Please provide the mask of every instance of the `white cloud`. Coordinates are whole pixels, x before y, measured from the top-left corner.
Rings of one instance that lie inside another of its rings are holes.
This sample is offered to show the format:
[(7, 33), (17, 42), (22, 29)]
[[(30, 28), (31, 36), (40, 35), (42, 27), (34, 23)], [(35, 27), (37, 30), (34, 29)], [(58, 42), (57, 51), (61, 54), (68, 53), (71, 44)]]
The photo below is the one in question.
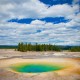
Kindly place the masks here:
[(62, 4), (54, 5), (50, 7), (48, 5), (44, 4), (38, 0), (0, 0), (0, 4), (1, 2), (0, 7), (0, 19), (1, 21), (4, 20), (2, 21), (7, 20), (14, 18), (37, 18), (52, 17), (57, 17), (62, 16), (63, 17), (70, 18), (74, 17), (76, 11), (77, 12), (79, 10), (79, 6), (77, 5), (73, 5), (73, 6), (66, 4), (64, 4), (60, 5)]
[[(45, 23), (43, 20), (43, 22), (39, 20), (35, 20), (30, 24), (25, 24), (13, 23), (7, 22), (0, 24), (0, 30), (1, 28), (0, 33), (0, 35), (2, 39), (0, 40), (0, 44), (6, 44), (10, 45), (8, 44), (13, 44), (13, 45), (18, 43), (19, 42), (37, 42), (44, 43), (42, 42), (49, 43), (60, 45), (60, 44), (69, 45), (69, 44), (72, 45), (77, 45), (75, 44), (79, 45), (80, 43), (79, 44), (80, 36), (79, 37), (80, 32), (79, 31), (80, 29), (74, 29), (72, 28), (74, 27), (72, 23), (69, 27), (70, 22), (66, 23), (52, 24), (54, 23)], [(40, 30), (40, 32), (36, 32), (39, 30)], [(77, 23), (76, 24), (77, 26)]]
[[(4, 44), (6, 45), (13, 44), (13, 45), (18, 43), (19, 42), (39, 42), (44, 43), (42, 42), (55, 44), (62, 45), (70, 45), (68, 44), (73, 45), (80, 45), (80, 41), (79, 43), (80, 38), (79, 33), (80, 35), (80, 21), (79, 23), (80, 19), (80, 14), (74, 14), (78, 12), (78, 10), (79, 6), (76, 4), (74, 2), (72, 6), (67, 4), (65, 4), (61, 5), (61, 4), (49, 7), (47, 7), (49, 6), (42, 3), (38, 0), (0, 0), (0, 44)], [(47, 22), (38, 20), (38, 18), (51, 17), (60, 17), (58, 16), (62, 16), (68, 19), (71, 19), (71, 21), (66, 23), (63, 23), (55, 24), (49, 22), (48, 24)], [(5, 22), (8, 20), (13, 18), (34, 18), (37, 20), (33, 20), (30, 24), (21, 24), (13, 22), (14, 23), (9, 22)]]
[(40, 24), (44, 25), (45, 23), (45, 21), (35, 20), (30, 23), (34, 25), (36, 24), (37, 25), (42, 25)]
[(43, 14), (47, 16), (54, 17), (58, 17), (62, 16), (65, 17), (69, 15), (74, 14), (73, 6), (72, 8), (71, 6), (67, 4), (62, 4), (64, 5), (56, 5), (52, 6), (46, 10)]

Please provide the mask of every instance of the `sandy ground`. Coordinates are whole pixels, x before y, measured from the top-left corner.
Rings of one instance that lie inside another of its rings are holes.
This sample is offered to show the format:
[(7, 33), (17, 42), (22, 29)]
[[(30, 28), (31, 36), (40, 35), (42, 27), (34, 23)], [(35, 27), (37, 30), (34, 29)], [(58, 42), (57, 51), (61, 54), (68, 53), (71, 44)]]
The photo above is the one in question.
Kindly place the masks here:
[[(80, 52), (19, 52), (11, 49), (7, 50), (5, 49), (1, 49), (0, 52), (0, 80), (80, 80)], [(50, 62), (54, 64), (55, 63), (67, 66), (67, 68), (62, 70), (52, 72), (40, 73), (34, 74), (22, 73), (18, 73), (13, 71), (9, 69), (9, 66), (17, 63), (21, 63), (24, 62)], [(42, 56), (44, 57), (39, 57)], [(66, 56), (68, 57), (63, 57)], [(31, 58), (33, 59), (30, 59)]]
[(64, 57), (80, 57), (80, 52), (69, 52), (65, 51), (61, 52), (47, 52), (49, 51), (45, 52), (30, 52), (32, 51), (28, 52), (30, 51), (26, 52), (22, 52), (16, 51), (13, 49), (0, 49), (0, 58), (12, 57), (19, 56), (48, 56), (57, 57), (55, 56)]

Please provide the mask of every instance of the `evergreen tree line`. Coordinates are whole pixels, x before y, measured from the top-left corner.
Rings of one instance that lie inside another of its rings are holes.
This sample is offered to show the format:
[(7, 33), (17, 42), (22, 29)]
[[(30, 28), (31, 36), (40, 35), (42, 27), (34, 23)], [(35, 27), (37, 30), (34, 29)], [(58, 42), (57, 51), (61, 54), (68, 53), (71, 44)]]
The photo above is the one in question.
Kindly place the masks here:
[(26, 52), (27, 51), (61, 51), (61, 48), (59, 46), (48, 44), (36, 44), (38, 43), (34, 44), (30, 44), (29, 42), (29, 44), (25, 43), (27, 44), (21, 43), (19, 43), (18, 46), (18, 51)]
[(73, 46), (75, 47), (71, 47), (70, 50), (72, 52), (80, 52), (80, 46)]

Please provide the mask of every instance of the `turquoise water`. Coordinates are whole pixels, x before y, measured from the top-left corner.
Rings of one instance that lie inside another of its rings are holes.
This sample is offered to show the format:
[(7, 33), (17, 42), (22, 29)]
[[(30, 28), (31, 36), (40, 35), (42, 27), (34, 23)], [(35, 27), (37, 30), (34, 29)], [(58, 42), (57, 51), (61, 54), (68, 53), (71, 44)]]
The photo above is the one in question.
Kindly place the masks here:
[(58, 65), (51, 65), (45, 64), (47, 65), (43, 64), (26, 64), (22, 65), (12, 66), (11, 69), (17, 72), (28, 73), (38, 73), (45, 72), (54, 71), (62, 69), (62, 67)]

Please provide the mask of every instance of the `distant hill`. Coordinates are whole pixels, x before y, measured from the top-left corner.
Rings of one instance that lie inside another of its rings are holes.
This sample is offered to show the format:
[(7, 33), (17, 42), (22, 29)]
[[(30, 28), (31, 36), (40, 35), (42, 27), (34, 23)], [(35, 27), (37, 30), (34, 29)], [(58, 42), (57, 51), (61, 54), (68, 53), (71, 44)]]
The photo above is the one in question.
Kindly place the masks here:
[(14, 45), (16, 46), (10, 45), (0, 45), (0, 49), (17, 49), (18, 46)]
[(72, 47), (74, 46), (60, 46), (62, 50), (68, 50)]

